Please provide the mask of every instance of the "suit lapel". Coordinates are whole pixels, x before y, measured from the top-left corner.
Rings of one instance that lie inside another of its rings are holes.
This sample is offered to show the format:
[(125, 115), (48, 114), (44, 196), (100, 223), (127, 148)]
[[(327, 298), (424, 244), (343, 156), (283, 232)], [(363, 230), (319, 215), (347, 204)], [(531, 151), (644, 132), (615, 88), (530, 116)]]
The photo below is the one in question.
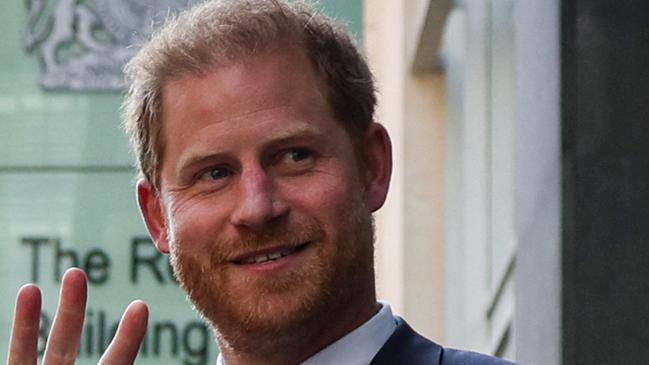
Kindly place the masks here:
[(395, 317), (397, 321), (397, 326), (396, 330), (373, 359), (370, 365), (390, 365), (401, 364), (416, 365), (420, 364), (433, 365), (439, 365), (442, 352), (442, 348), (438, 345), (417, 334), (401, 317)]

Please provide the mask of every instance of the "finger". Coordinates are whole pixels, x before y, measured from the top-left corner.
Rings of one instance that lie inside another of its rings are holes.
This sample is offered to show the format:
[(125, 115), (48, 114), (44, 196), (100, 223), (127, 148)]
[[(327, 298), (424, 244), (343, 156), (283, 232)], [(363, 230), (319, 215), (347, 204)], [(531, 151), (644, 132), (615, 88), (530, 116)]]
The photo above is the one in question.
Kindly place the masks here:
[(147, 328), (148, 316), (148, 307), (144, 302), (137, 300), (129, 305), (126, 310), (120, 321), (117, 333), (106, 351), (98, 363), (101, 365), (122, 365), (133, 364), (137, 355), (139, 349)]
[(43, 362), (44, 365), (57, 365), (74, 364), (78, 353), (80, 337), (84, 320), (87, 295), (87, 282), (85, 274), (81, 269), (73, 268), (66, 271), (63, 277), (58, 306), (57, 311), (52, 328), (49, 335), (44, 357)]
[(35, 365), (37, 362), (37, 347), (39, 332), (41, 305), (41, 296), (40, 289), (35, 285), (31, 284), (27, 284), (20, 289), (17, 295), (16, 303), (7, 364), (10, 365)]

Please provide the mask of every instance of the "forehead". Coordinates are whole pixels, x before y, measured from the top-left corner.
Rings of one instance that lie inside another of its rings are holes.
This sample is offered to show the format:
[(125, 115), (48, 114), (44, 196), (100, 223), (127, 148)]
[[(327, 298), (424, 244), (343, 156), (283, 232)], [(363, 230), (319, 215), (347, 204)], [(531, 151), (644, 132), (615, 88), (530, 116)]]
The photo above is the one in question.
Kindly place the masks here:
[(196, 113), (216, 119), (225, 119), (262, 109), (290, 105), (295, 107), (308, 105), (324, 109), (317, 112), (331, 114), (326, 101), (324, 83), (316, 75), (310, 62), (302, 50), (296, 47), (275, 47), (247, 58), (220, 64), (209, 67), (202, 73), (185, 75), (167, 82), (163, 87), (162, 106), (163, 127), (173, 128), (174, 121), (182, 120), (183, 127), (189, 127), (192, 122), (197, 120), (190, 115)]

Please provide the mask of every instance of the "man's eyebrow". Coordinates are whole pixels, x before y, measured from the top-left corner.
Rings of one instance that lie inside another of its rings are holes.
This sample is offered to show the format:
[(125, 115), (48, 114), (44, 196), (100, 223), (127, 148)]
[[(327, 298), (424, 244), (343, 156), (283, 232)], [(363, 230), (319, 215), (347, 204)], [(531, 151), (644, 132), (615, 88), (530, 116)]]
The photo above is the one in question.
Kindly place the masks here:
[(287, 138), (295, 136), (302, 136), (309, 135), (307, 136), (319, 135), (323, 135), (322, 129), (315, 126), (312, 122), (305, 121), (301, 121), (297, 124), (280, 131), (274, 132), (274, 138), (279, 139)]
[(327, 135), (321, 131), (314, 128), (306, 128), (290, 132), (284, 133), (275, 137), (263, 145), (263, 149), (270, 148), (275, 146), (293, 142), (297, 142), (301, 140), (306, 140), (321, 139)]
[[(326, 133), (309, 125), (306, 125), (279, 133), (262, 146), (262, 150), (279, 146), (289, 143), (296, 142), (303, 140), (319, 140), (326, 136)], [(216, 161), (229, 159), (230, 153), (226, 152), (213, 152), (215, 153), (199, 154), (192, 154), (182, 158), (179, 163), (177, 172), (181, 174), (188, 170), (192, 170), (196, 166), (201, 166)]]
[(201, 154), (197, 154), (191, 155), (185, 158), (182, 158), (178, 166), (177, 172), (180, 175), (184, 174), (187, 171), (193, 170), (196, 166), (201, 166), (206, 165), (215, 161), (222, 160), (226, 159), (227, 153), (222, 153), (210, 153), (205, 155)]

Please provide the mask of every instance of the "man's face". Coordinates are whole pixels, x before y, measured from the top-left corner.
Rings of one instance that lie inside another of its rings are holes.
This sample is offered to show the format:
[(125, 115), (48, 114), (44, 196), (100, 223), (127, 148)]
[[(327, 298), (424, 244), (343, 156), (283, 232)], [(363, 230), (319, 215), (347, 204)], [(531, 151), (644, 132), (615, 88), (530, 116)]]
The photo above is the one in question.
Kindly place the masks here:
[(193, 303), (217, 328), (222, 339), (234, 347), (246, 345), (241, 337), (267, 336), (289, 330), (302, 331), (311, 327), (317, 331), (344, 311), (374, 299), (371, 211), (382, 204), (385, 194), (377, 200), (376, 193), (368, 192), (367, 176), (359, 170), (351, 140), (328, 106), (321, 85), (304, 54), (296, 50), (265, 52), (244, 61), (214, 68), (202, 76), (189, 75), (169, 82), (163, 90), (163, 130), (164, 156), (162, 164), (160, 197), (154, 198), (162, 207), (158, 218), (143, 208), (149, 227), (158, 224), (166, 234), (152, 233), (160, 250), (170, 251), (176, 273)]

